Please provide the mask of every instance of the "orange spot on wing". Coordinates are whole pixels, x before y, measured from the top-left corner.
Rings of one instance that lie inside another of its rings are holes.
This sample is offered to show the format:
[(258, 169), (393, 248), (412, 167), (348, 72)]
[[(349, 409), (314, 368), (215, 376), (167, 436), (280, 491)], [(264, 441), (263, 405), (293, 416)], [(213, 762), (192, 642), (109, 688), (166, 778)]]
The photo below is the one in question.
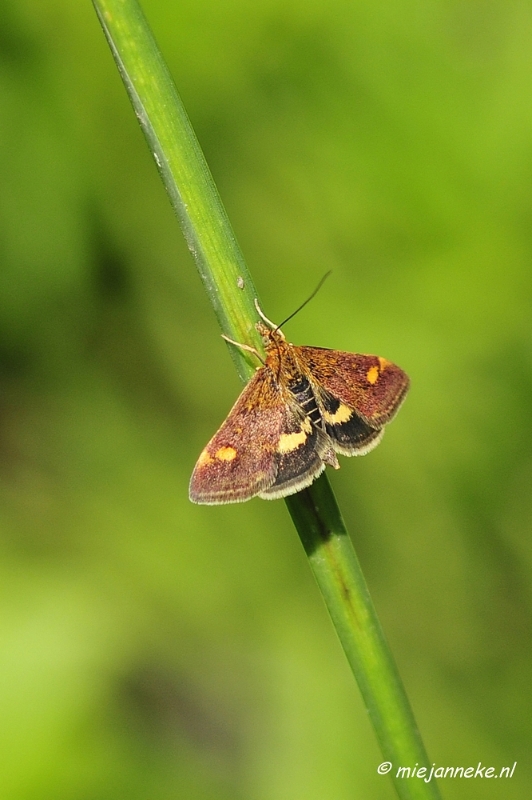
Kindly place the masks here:
[(367, 372), (366, 376), (367, 380), (371, 385), (375, 384), (379, 376), (379, 367), (375, 365), (375, 366), (370, 367), (370, 368)]
[(215, 454), (215, 458), (222, 461), (232, 461), (237, 455), (237, 451), (232, 447), (228, 446), (224, 446), (217, 450)]

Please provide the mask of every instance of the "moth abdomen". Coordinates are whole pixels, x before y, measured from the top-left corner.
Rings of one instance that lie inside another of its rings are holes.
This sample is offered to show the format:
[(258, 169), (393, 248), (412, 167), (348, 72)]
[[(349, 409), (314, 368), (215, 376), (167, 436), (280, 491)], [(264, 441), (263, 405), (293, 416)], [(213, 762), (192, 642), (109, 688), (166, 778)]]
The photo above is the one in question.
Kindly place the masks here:
[(304, 375), (299, 375), (296, 380), (291, 382), (288, 387), (295, 399), (297, 403), (303, 410), (310, 419), (314, 425), (320, 426), (322, 422), (321, 414), (309, 380)]

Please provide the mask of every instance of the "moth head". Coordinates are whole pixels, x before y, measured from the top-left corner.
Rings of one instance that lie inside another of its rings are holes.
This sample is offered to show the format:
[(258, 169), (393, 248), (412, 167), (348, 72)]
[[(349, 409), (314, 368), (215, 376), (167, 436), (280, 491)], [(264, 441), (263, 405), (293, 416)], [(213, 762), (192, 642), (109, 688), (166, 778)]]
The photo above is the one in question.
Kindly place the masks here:
[(285, 337), (281, 330), (275, 327), (271, 328), (266, 325), (262, 322), (258, 322), (255, 327), (260, 334), (263, 340), (265, 347), (269, 345), (274, 342), (285, 341)]

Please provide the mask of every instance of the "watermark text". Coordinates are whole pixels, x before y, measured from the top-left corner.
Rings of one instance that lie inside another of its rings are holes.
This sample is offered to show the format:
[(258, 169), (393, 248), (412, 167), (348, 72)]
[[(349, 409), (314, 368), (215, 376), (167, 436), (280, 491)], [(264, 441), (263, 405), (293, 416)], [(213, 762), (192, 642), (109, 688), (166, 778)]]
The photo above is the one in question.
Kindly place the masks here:
[[(442, 766), (438, 766), (434, 763), (430, 768), (425, 766), (420, 766), (416, 763), (413, 767), (403, 766), (396, 767), (395, 778), (409, 778), (420, 779), (427, 783), (436, 778), (486, 778), (490, 779), (497, 778), (509, 778), (513, 777), (517, 762), (514, 762), (512, 766), (505, 766), (498, 768), (490, 766), (483, 766), (481, 761), (477, 766), (452, 766), (446, 767)], [(389, 774), (394, 768), (393, 762), (385, 761), (380, 764), (377, 768), (378, 774), (383, 775)]]

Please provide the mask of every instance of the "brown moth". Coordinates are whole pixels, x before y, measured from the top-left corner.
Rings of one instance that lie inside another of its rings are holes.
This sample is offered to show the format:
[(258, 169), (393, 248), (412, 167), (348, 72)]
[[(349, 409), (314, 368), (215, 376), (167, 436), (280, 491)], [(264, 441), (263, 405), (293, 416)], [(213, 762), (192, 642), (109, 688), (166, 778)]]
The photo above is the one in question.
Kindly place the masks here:
[(192, 475), (189, 496), (194, 503), (211, 504), (243, 502), (257, 495), (265, 499), (276, 499), (295, 493), (310, 485), (328, 465), (338, 470), (337, 453), (347, 456), (364, 455), (374, 448), (382, 438), (385, 426), (396, 414), (408, 390), (409, 377), (396, 365), (378, 356), (349, 353), (325, 348), (298, 346), (288, 343), (280, 330), (264, 316), (257, 304), (257, 309), (265, 323), (259, 322), (256, 326), (263, 338), (266, 354), (264, 362), (254, 347), (232, 343), (256, 354), (263, 363), (243, 391), (223, 424), (201, 453)]

